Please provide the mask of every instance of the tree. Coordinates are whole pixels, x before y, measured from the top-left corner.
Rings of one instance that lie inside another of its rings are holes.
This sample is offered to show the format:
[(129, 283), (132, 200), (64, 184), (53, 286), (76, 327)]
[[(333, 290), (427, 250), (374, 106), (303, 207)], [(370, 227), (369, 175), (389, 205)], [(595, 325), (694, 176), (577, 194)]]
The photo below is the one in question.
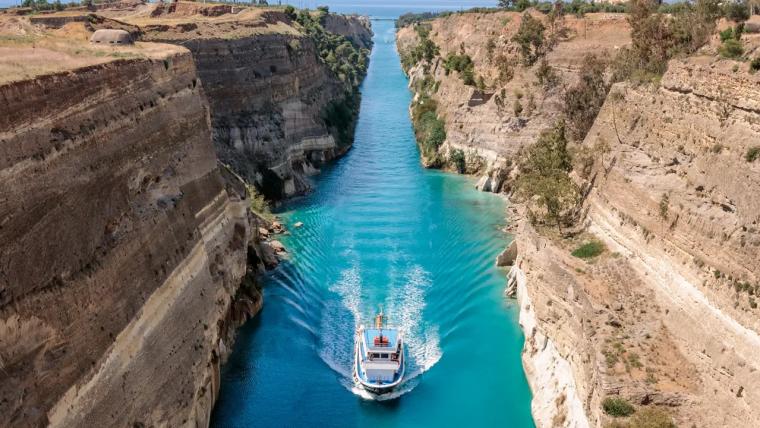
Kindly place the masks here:
[(532, 65), (544, 52), (544, 37), (545, 27), (540, 20), (534, 18), (528, 13), (523, 13), (518, 33), (511, 39), (519, 45), (523, 63), (526, 65)]
[[(565, 124), (560, 121), (552, 129), (542, 132), (537, 142), (529, 148), (521, 167), (521, 175), (517, 183), (517, 193), (521, 196), (537, 203), (543, 210), (541, 215), (545, 222), (555, 225), (561, 234), (563, 225), (568, 224), (580, 199), (580, 191), (568, 174), (572, 167), (571, 159), (567, 147), (567, 140), (565, 136)], [(535, 219), (536, 214), (531, 210)]]
[(719, 0), (698, 0), (694, 3), (681, 3), (671, 17), (657, 11), (659, 4), (653, 0), (633, 0), (630, 2), (628, 21), (631, 27), (632, 46), (621, 49), (616, 59), (613, 76), (615, 81), (628, 79), (646, 81), (663, 74), (667, 66), (667, 60), (678, 54), (691, 54), (706, 43), (714, 31), (716, 20), (721, 13)]
[(607, 96), (610, 87), (605, 80), (606, 64), (593, 54), (588, 54), (583, 58), (578, 84), (566, 91), (563, 109), (567, 122), (570, 136), (574, 141), (582, 141), (590, 129)]

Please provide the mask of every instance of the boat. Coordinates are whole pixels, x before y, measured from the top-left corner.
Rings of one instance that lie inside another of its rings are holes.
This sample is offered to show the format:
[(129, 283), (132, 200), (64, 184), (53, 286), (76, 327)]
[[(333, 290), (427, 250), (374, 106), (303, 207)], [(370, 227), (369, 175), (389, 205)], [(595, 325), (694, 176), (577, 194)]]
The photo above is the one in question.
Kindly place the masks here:
[(354, 378), (357, 385), (375, 394), (381, 394), (390, 392), (402, 382), (405, 369), (404, 345), (400, 332), (395, 328), (385, 326), (385, 318), (381, 310), (375, 318), (373, 328), (366, 328), (363, 324), (357, 329), (355, 341)]

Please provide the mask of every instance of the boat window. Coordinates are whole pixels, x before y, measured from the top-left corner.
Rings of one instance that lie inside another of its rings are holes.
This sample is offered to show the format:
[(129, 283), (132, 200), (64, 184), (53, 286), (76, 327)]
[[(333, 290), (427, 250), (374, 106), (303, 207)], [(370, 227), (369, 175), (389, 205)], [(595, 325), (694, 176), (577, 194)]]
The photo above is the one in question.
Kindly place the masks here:
[(381, 353), (381, 358), (386, 359), (388, 358), (388, 354), (384, 353), (382, 355)]

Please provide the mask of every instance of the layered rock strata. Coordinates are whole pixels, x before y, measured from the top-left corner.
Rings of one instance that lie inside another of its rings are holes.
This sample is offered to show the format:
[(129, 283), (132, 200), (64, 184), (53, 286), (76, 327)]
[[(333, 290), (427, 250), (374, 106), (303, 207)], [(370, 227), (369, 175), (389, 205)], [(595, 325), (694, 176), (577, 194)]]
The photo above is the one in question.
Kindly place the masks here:
[[(513, 161), (523, 147), (532, 144), (543, 130), (551, 126), (561, 117), (562, 89), (575, 84), (584, 55), (591, 53), (603, 58), (614, 56), (616, 50), (630, 42), (629, 30), (624, 14), (588, 14), (580, 18), (567, 16), (561, 23), (563, 30), (556, 43), (546, 54), (545, 59), (556, 75), (557, 81), (550, 87), (540, 83), (537, 74), (540, 62), (527, 66), (522, 63), (519, 45), (513, 41), (523, 18), (520, 13), (513, 12), (467, 13), (454, 14), (427, 22), (430, 27), (429, 39), (440, 49), (440, 55), (429, 64), (423, 61), (409, 68), (410, 88), (417, 89), (427, 77), (437, 82), (429, 95), (438, 104), (437, 113), (445, 122), (446, 140), (438, 151), (445, 157), (449, 157), (452, 149), (462, 150), (467, 160), (466, 172), (481, 177), (478, 188), (492, 192), (509, 191), (509, 177), (513, 172)], [(460, 73), (445, 70), (445, 59), (449, 54), (466, 55), (473, 60), (475, 77), (483, 77), (484, 89), (465, 84)], [(415, 27), (407, 26), (397, 32), (397, 43), (402, 56), (420, 42)], [(537, 12), (530, 12), (533, 17), (542, 21), (549, 28), (546, 16)], [(517, 103), (523, 108), (518, 112), (514, 109)]]
[[(620, 396), (640, 408), (661, 408), (680, 426), (755, 426), (759, 424), (756, 358), (760, 345), (757, 302), (760, 290), (758, 216), (759, 154), (757, 77), (742, 63), (718, 58), (714, 43), (692, 58), (671, 61), (659, 86), (615, 84), (586, 139), (576, 148), (597, 147), (594, 167), (585, 180), (573, 172), (586, 197), (581, 224), (572, 238), (559, 238), (554, 231), (534, 228), (521, 204), (511, 208), (509, 217), (518, 255), (510, 272), (509, 289), (516, 291), (526, 341), (522, 360), (534, 394), (532, 409), (537, 426), (604, 426), (613, 420), (603, 412), (603, 399)], [(457, 73), (445, 74), (440, 59), (410, 68), (411, 87), (417, 89), (426, 75), (434, 78), (432, 97), (446, 126), (447, 141), (441, 151), (457, 148), (483, 159), (467, 166), (467, 173), (485, 174), (478, 185), (485, 190), (509, 192), (508, 174), (492, 175), (499, 162), (507, 166), (523, 147), (534, 142), (539, 131), (560, 118), (557, 94), (542, 92), (532, 82), (538, 70), (514, 65), (515, 74), (505, 94), (520, 90), (523, 101), (530, 90), (541, 101), (530, 115), (516, 115), (495, 105), (496, 89), (490, 98), (463, 84)], [(429, 37), (441, 48), (441, 53), (466, 51), (489, 87), (498, 68), (488, 62), (489, 39), (497, 53), (515, 29), (515, 15), (461, 14), (433, 20)], [(549, 64), (561, 73), (562, 85), (570, 85), (577, 66), (571, 61), (588, 53), (613, 52), (628, 35), (622, 16), (595, 15), (586, 20), (566, 21), (576, 35), (558, 43), (546, 57)], [(581, 245), (597, 239), (607, 249), (589, 262), (570, 254)], [(399, 30), (398, 41), (401, 52), (415, 44), (418, 36), (410, 28)], [(747, 52), (757, 48), (758, 38), (750, 35), (743, 40)], [(607, 34), (610, 45), (595, 38)]]
[[(248, 181), (256, 184), (270, 199), (280, 199), (309, 191), (310, 184), (306, 177), (317, 172), (324, 163), (343, 154), (350, 148), (351, 137), (341, 138), (341, 131), (330, 126), (326, 118), (330, 106), (347, 103), (358, 107), (356, 88), (347, 85), (320, 60), (313, 40), (307, 36), (282, 12), (268, 12), (259, 16), (239, 19), (232, 24), (226, 21), (171, 25), (154, 24), (144, 20), (145, 40), (180, 44), (191, 50), (211, 106), (213, 140), (220, 158)], [(347, 37), (360, 47), (371, 46), (371, 32), (368, 21), (362, 18), (326, 15), (325, 28)], [(235, 37), (222, 37), (229, 25), (245, 28)]]
[[(0, 373), (0, 408), (5, 424), (13, 426), (184, 426), (206, 426), (219, 386), (219, 365), (231, 331), (233, 302), (246, 271), (247, 248), (255, 233), (250, 229), (246, 196), (226, 184), (220, 173), (212, 144), (208, 105), (190, 53), (167, 45), (163, 54), (144, 59), (120, 60), (1, 85), (0, 96), (4, 101), (0, 118), (0, 219)], [(255, 310), (259, 299), (253, 289), (251, 310)]]

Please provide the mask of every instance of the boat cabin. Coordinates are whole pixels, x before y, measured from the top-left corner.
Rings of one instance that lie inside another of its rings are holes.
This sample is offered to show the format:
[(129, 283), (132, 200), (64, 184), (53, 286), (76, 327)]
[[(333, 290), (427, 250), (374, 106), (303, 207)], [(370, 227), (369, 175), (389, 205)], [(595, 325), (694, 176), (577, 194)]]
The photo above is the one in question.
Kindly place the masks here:
[(402, 351), (402, 345), (397, 331), (393, 329), (383, 329), (369, 328), (364, 330), (360, 348), (362, 364), (367, 379), (376, 382), (391, 382), (396, 379), (400, 366)]

